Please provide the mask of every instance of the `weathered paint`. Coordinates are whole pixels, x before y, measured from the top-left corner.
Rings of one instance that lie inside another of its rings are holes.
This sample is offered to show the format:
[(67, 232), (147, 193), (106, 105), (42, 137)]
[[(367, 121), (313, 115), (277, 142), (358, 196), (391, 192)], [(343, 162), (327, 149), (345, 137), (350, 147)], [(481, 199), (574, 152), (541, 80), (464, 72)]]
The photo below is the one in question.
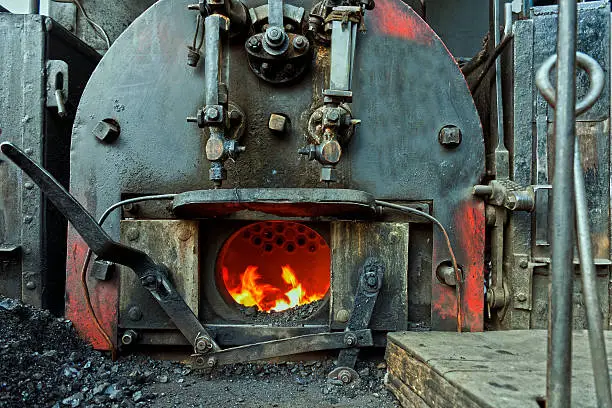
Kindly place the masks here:
[(391, 0), (377, 0), (375, 9), (366, 13), (366, 24), (369, 24), (368, 29), (372, 28), (378, 34), (405, 39), (411, 41), (427, 46), (433, 46), (436, 35), (430, 27), (406, 4)]
[[(109, 345), (95, 324), (93, 318), (87, 311), (87, 306), (81, 282), (81, 271), (88, 247), (70, 225), (69, 230), (69, 240), (71, 244), (68, 249), (66, 287), (66, 318), (71, 320), (75, 328), (81, 337), (92, 344), (96, 350), (110, 350)], [(111, 280), (104, 282), (93, 279), (87, 279), (91, 302), (97, 318), (114, 343), (116, 338), (118, 290), (118, 279), (114, 275)]]
[[(484, 204), (470, 199), (462, 203), (454, 213), (453, 228), (449, 231), (451, 241), (458, 263), (463, 268), (464, 280), (461, 296), (462, 324), (462, 331), (483, 331), (484, 294), (483, 290), (484, 280), (484, 254), (485, 232)], [(432, 307), (433, 319), (442, 322), (439, 328), (448, 329), (454, 326), (456, 329), (457, 311), (457, 301), (455, 288), (443, 284), (435, 279), (432, 286)], [(438, 248), (446, 245), (444, 240), (435, 240), (434, 253), (434, 259), (438, 258), (438, 251), (445, 254), (447, 253), (446, 249)], [(438, 264), (434, 262), (434, 269)]]
[(484, 206), (483, 202), (469, 201), (463, 204), (455, 214), (455, 227), (459, 245), (467, 261), (463, 263), (465, 279), (462, 296), (463, 326), (470, 331), (483, 331), (484, 291), (484, 262), (485, 228)]

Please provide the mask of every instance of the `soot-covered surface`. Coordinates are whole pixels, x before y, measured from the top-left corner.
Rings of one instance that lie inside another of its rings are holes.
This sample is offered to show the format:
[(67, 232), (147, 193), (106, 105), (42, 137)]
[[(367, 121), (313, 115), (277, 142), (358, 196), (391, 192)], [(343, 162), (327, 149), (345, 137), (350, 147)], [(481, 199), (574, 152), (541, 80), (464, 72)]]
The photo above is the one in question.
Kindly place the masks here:
[(358, 363), (357, 368), (362, 378), (354, 384), (343, 386), (328, 382), (326, 375), (333, 367), (333, 359), (299, 362), (238, 364), (222, 367), (212, 373), (194, 371), (189, 366), (169, 361), (159, 361), (143, 355), (125, 356), (114, 362), (105, 354), (93, 350), (76, 335), (70, 321), (52, 316), (49, 312), (25, 306), (14, 300), (0, 297), (0, 407), (216, 407), (289, 407), (293, 408), (320, 407), (395, 407), (399, 405), (384, 387), (383, 380), (386, 368), (380, 355)]

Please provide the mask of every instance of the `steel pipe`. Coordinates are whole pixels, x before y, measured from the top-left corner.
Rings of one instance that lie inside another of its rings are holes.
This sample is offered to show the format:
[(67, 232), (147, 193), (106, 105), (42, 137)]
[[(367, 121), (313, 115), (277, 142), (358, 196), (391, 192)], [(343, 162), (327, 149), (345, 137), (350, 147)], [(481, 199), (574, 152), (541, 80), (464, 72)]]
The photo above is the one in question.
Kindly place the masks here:
[(40, 14), (40, 0), (29, 0), (29, 6), (28, 10), (29, 14)]
[(575, 89), (577, 9), (576, 0), (559, 0), (557, 51), (557, 84), (555, 116), (555, 153), (552, 200), (552, 246), (551, 273), (552, 277), (547, 372), (547, 407), (552, 408), (570, 407), (571, 399), (572, 302), (573, 282), (573, 257), (574, 207), (573, 158), (575, 138), (575, 111), (576, 93)]
[(589, 223), (588, 208), (585, 183), (582, 171), (579, 143), (576, 143), (574, 149), (574, 180), (576, 215), (576, 229), (581, 269), (582, 285), (588, 328), (590, 351), (594, 377), (597, 402), (597, 407), (612, 407), (612, 397), (610, 389), (610, 380), (602, 322), (603, 318), (601, 313), (596, 284), (596, 274), (592, 251)]

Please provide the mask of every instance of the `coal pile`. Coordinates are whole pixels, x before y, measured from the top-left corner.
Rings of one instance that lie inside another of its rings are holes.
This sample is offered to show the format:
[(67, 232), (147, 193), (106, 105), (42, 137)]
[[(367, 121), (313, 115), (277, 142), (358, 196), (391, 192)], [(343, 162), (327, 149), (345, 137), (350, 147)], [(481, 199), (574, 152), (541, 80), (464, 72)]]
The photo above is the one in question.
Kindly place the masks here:
[(274, 326), (299, 326), (306, 323), (309, 318), (313, 317), (315, 313), (319, 312), (324, 305), (328, 303), (328, 299), (324, 298), (307, 304), (296, 306), (287, 310), (279, 312), (267, 312), (259, 311), (256, 306), (248, 307), (242, 305), (238, 305), (238, 309), (254, 324), (266, 324)]
[(70, 321), (52, 316), (48, 311), (40, 310), (21, 304), (14, 300), (0, 297), (0, 407), (127, 407), (145, 406), (156, 396), (142, 391), (143, 385), (156, 379), (154, 362), (142, 357), (129, 359), (120, 362), (112, 362), (108, 356), (94, 350), (77, 336)]
[(121, 408), (150, 407), (273, 407), (309, 408), (313, 406), (323, 407), (374, 406), (378, 408), (399, 406), (384, 385), (385, 366), (380, 356), (356, 363), (361, 379), (347, 386), (329, 381), (326, 376), (334, 366), (335, 352), (314, 361), (300, 362), (287, 361), (274, 363), (258, 362), (222, 366), (211, 372), (201, 372), (176, 362), (155, 360), (145, 355), (122, 355), (118, 361), (113, 362), (108, 354), (96, 351), (78, 337), (70, 321), (52, 316), (49, 312), (30, 307), (0, 296), (0, 407), (84, 407), (88, 408), (99, 407)]

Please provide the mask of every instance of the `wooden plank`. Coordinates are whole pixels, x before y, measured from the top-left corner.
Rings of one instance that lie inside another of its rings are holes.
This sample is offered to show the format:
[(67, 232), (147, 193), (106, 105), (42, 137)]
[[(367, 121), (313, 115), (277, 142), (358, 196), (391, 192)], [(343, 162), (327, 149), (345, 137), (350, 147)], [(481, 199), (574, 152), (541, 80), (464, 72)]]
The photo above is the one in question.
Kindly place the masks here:
[(387, 346), (387, 352), (386, 357), (389, 373), (399, 378), (403, 383), (407, 384), (414, 393), (426, 402), (430, 407), (441, 408), (447, 407), (468, 408), (489, 407), (489, 405), (481, 405), (477, 402), (450, 383), (441, 375), (424, 362), (420, 361), (407, 353), (395, 343), (389, 342)]
[[(388, 335), (387, 361), (390, 373), (397, 378), (432, 407), (452, 406), (457, 407), (540, 407), (538, 400), (544, 399), (546, 387), (546, 361), (547, 335), (545, 330), (518, 330), (514, 331), (497, 331), (480, 333), (414, 332), (392, 333)], [(587, 331), (575, 331), (573, 336), (572, 391), (572, 407), (583, 407), (596, 406)], [(612, 348), (612, 333), (605, 331), (607, 348)], [(401, 388), (395, 387), (398, 392), (405, 393)]]
[(377, 257), (385, 262), (386, 269), (381, 290), (369, 328), (377, 330), (406, 330), (408, 319), (408, 257), (409, 223), (353, 222), (331, 222), (331, 244), (332, 256), (331, 285), (334, 289), (331, 298), (331, 324), (333, 329), (343, 329), (346, 321), (337, 317), (346, 316), (352, 311), (360, 269), (368, 257)]
[(385, 382), (386, 386), (396, 397), (401, 403), (402, 407), (419, 408), (430, 408), (430, 406), (409, 387), (405, 384), (398, 378), (389, 372), (386, 377)]
[[(181, 220), (121, 220), (121, 242), (125, 244), (144, 251), (152, 257), (155, 262), (162, 263), (167, 266), (170, 272), (170, 278), (185, 301), (197, 316), (199, 304), (199, 247), (198, 222)], [(120, 267), (120, 326), (127, 328), (138, 328), (161, 329), (174, 327), (163, 310), (153, 298), (147, 290), (143, 288), (135, 274), (129, 268)], [(142, 318), (138, 320), (131, 319), (128, 312), (134, 306), (138, 307), (142, 314)]]

